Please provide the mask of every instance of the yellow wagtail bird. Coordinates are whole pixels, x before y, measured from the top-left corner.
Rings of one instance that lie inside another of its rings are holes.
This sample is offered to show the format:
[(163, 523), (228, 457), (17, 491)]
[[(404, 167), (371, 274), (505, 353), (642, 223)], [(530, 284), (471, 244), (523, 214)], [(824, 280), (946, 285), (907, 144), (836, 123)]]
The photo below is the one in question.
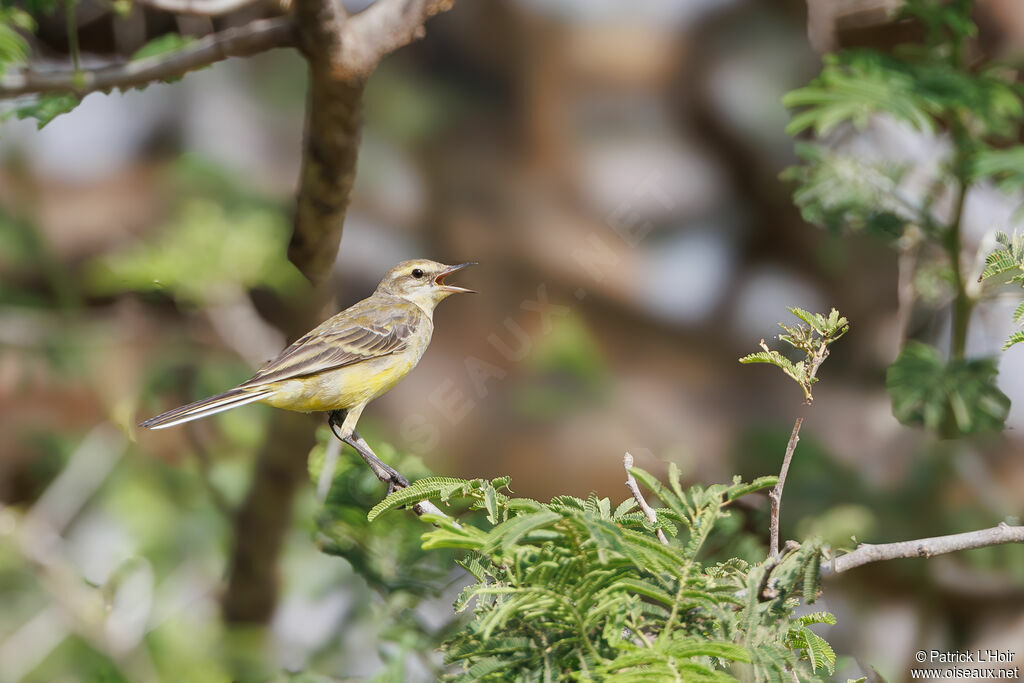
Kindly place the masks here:
[(389, 493), (397, 486), (408, 486), (408, 482), (396, 471), (378, 459), (356, 430), (358, 419), (368, 403), (391, 388), (415, 367), (429, 344), (433, 329), (432, 315), (437, 304), (453, 293), (473, 293), (470, 289), (445, 284), (444, 279), (450, 274), (474, 263), (449, 266), (426, 259), (402, 262), (388, 272), (372, 295), (330, 318), (289, 346), (247, 381), (226, 392), (179, 407), (142, 422), (140, 426), (155, 429), (166, 428), (254, 402), (262, 402), (278, 408), (302, 412), (328, 411), (331, 429), (337, 437), (357, 450), (378, 477), (389, 484)]

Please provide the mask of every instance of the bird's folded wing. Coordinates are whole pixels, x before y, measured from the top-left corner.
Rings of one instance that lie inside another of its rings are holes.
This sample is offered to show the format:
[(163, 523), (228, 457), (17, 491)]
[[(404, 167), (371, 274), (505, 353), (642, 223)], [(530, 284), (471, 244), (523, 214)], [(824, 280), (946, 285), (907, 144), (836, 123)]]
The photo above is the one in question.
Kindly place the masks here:
[(303, 377), (399, 352), (405, 349), (409, 338), (421, 323), (422, 313), (413, 305), (388, 308), (386, 312), (365, 305), (369, 301), (365, 301), (327, 321), (286, 348), (281, 354), (258, 371), (256, 375), (240, 386), (252, 387), (283, 380)]

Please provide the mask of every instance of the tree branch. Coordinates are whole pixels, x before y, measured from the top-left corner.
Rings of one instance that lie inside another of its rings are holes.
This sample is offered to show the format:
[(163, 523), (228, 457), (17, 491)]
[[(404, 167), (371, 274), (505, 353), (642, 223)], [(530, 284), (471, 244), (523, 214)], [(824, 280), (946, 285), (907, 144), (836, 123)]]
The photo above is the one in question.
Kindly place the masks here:
[(346, 21), (342, 27), (339, 48), (335, 55), (335, 75), (347, 80), (366, 79), (383, 57), (425, 35), (424, 23), (433, 16), (453, 8), (454, 0), (378, 0), (373, 5)]
[(235, 541), (228, 576), (227, 588), (222, 599), (223, 618), (230, 623), (264, 623), (270, 620), (276, 606), (278, 586), (276, 564), (287, 531), (290, 526), (295, 491), (307, 479), (306, 456), (314, 444), (314, 423), (307, 415), (282, 411), (274, 411), (266, 440), (256, 461), (252, 484), (235, 518)]
[(787, 447), (778, 481), (776, 485), (769, 494), (771, 502), (770, 535), (770, 544), (769, 557), (773, 558), (779, 555), (779, 519), (783, 489), (793, 455), (799, 439), (799, 432), (804, 418), (798, 417), (795, 422)]
[(295, 18), (299, 38), (298, 43), (310, 66), (311, 80), (304, 137), (304, 147), (294, 229), (288, 252), (289, 259), (315, 285), (326, 279), (336, 258), (355, 174), (360, 135), (362, 94), (366, 79), (383, 56), (423, 35), (423, 22), (432, 16), (451, 7), (453, 0), (379, 0), (366, 10), (350, 18), (334, 0), (295, 0)]
[(822, 565), (821, 572), (823, 576), (841, 573), (869, 563), (894, 559), (922, 557), (927, 558), (937, 555), (958, 551), (1009, 543), (1024, 543), (1024, 526), (1011, 526), (1001, 522), (996, 527), (958, 534), (876, 545), (862, 544), (854, 551), (833, 558), (830, 563)]
[(32, 94), (71, 93), (81, 96), (97, 91), (138, 87), (154, 82), (179, 77), (186, 73), (232, 57), (244, 57), (276, 48), (294, 45), (293, 23), (287, 16), (256, 21), (241, 27), (232, 28), (204, 37), (175, 52), (94, 70), (40, 72), (25, 70), (8, 73), (0, 77), (0, 99)]
[[(647, 502), (641, 492), (635, 478), (631, 472), (634, 461), (633, 456), (627, 452), (624, 456), (623, 462), (627, 477), (625, 484), (632, 494), (634, 498), (649, 521), (655, 525), (657, 522), (657, 516), (656, 512)], [(669, 545), (669, 542), (663, 529), (659, 528), (656, 531), (658, 539), (662, 544)]]

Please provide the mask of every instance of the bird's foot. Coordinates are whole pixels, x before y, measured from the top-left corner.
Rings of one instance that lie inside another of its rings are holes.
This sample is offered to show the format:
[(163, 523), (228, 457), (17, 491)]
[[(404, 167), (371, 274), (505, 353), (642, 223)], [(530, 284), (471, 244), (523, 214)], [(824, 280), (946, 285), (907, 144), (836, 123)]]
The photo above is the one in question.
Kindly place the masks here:
[(390, 471), (387, 481), (388, 486), (386, 495), (390, 496), (394, 492), (403, 488), (407, 488), (410, 484), (408, 480), (394, 469), (390, 468)]

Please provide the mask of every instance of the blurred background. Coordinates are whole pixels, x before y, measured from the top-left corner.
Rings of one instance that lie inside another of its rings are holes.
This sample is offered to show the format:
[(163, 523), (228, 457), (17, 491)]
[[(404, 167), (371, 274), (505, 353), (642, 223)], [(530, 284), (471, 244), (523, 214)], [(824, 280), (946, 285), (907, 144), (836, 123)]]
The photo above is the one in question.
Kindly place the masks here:
[[(776, 371), (736, 363), (787, 318), (786, 306), (841, 311), (853, 324), (822, 371), (786, 490), (782, 536), (824, 535), (843, 547), (971, 530), (1021, 515), (1024, 471), (1018, 428), (1024, 424), (1024, 350), (1000, 356), (1000, 386), (1013, 400), (1007, 433), (966, 447), (902, 427), (893, 419), (883, 377), (899, 346), (896, 253), (869, 237), (833, 237), (802, 222), (778, 173), (796, 161), (780, 96), (816, 75), (824, 49), (893, 41), (881, 19), (895, 2), (869, 1), (644, 0), (627, 3), (562, 0), (464, 2), (429, 23), (427, 37), (386, 59), (368, 83), (356, 186), (332, 277), (333, 312), (367, 296), (390, 265), (412, 256), (481, 264), (458, 277), (479, 295), (452, 298), (438, 308), (433, 344), (415, 372), (365, 412), (359, 428), (381, 455), (400, 453), (412, 469), (465, 477), (511, 476), (515, 494), (543, 498), (563, 493), (624, 499), (622, 453), (658, 474), (675, 461), (689, 480), (710, 483), (777, 473), (793, 419), (802, 411), (800, 391)], [(414, 618), (419, 634), (447, 629), (460, 576), (448, 575), (445, 590), (409, 609), (395, 590), (374, 592), (357, 564), (317, 549), (317, 465), (295, 501), (280, 560), (265, 567), (282, 585), (266, 632), (224, 627), (219, 606), (237, 528), (234, 511), (244, 498), (273, 419), (271, 409), (253, 405), (178, 429), (143, 433), (132, 426), (143, 418), (239, 383), (284, 346), (291, 313), (308, 303), (304, 280), (285, 258), (300, 152), (306, 84), (305, 64), (290, 50), (215, 65), (174, 82), (124, 94), (96, 94), (40, 131), (29, 121), (7, 121), (0, 129), (0, 680), (238, 680), (249, 659), (307, 680), (430, 680), (439, 658), (395, 623)], [(1024, 658), (1024, 551), (1001, 546), (932, 560), (869, 566), (828, 582), (823, 606), (840, 620), (826, 635), (844, 659), (839, 678), (874, 668), (891, 680), (903, 679), (916, 649), (1016, 648)], [(130, 52), (162, 32), (205, 33), (212, 24), (139, 7), (117, 20), (102, 3), (81, 3), (78, 14), (83, 50)], [(925, 163), (944, 155), (945, 142), (880, 119), (857, 136), (866, 156), (884, 150)], [(980, 41), (992, 52), (1018, 56), (1024, 46), (1024, 6), (1013, 0), (979, 2)], [(993, 228), (1010, 229), (1020, 199), (981, 189), (968, 198), (966, 242), (977, 251)], [(996, 354), (1008, 331), (1011, 302), (979, 305), (968, 344), (973, 355)], [(314, 445), (317, 464), (337, 454), (320, 419), (283, 444), (302, 460)], [(930, 313), (912, 325), (918, 335), (942, 345), (947, 319)], [(363, 481), (364, 510), (383, 495), (383, 487)], [(49, 30), (58, 52), (62, 17)]]

